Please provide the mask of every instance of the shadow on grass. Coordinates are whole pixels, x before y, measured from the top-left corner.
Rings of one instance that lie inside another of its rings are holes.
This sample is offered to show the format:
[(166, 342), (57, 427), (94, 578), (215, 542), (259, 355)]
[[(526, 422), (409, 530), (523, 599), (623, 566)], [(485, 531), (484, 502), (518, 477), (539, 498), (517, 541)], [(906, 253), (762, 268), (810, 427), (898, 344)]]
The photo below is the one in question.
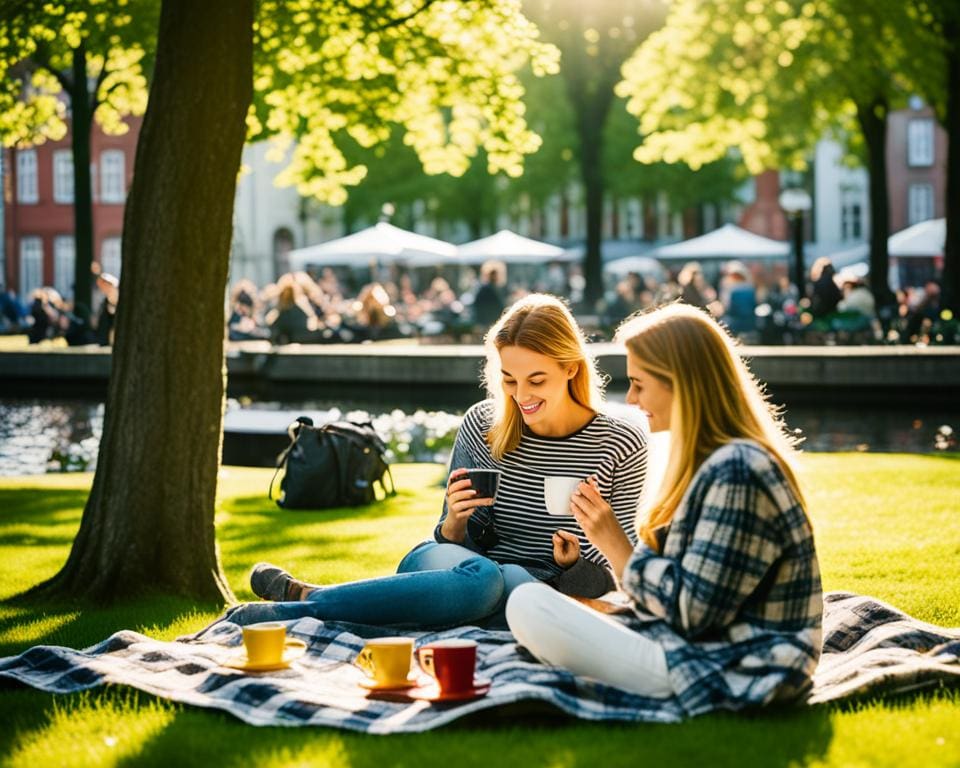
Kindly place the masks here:
[[(0, 489), (0, 510), (4, 510), (2, 525), (5, 530), (0, 536), (0, 546), (52, 546), (72, 543), (88, 494), (87, 490), (67, 490), (61, 489), (42, 491), (32, 487), (11, 489)], [(8, 530), (17, 527), (29, 529), (24, 531)]]
[[(84, 648), (102, 641), (115, 632), (126, 629), (153, 634), (198, 615), (219, 614), (224, 606), (217, 604), (199, 604), (192, 600), (168, 596), (148, 596), (136, 601), (102, 606), (62, 602), (37, 602), (20, 599), (13, 603), (7, 600), (0, 602), (0, 656), (16, 655), (35, 645), (56, 645), (77, 648)], [(199, 629), (206, 620), (189, 621), (192, 629)], [(16, 639), (17, 630), (29, 633), (28, 640)], [(30, 633), (30, 627), (49, 624), (49, 628)]]
[[(383, 538), (383, 526), (376, 523), (405, 514), (405, 509), (394, 500), (362, 507), (335, 508), (324, 510), (284, 510), (258, 496), (231, 498), (221, 505), (221, 511), (230, 515), (229, 523), (218, 525), (217, 540), (231, 552), (231, 558), (250, 559), (251, 563), (259, 559), (259, 554), (268, 550), (289, 547), (292, 542), (309, 542), (310, 546), (320, 548), (334, 545), (342, 549)], [(323, 526), (341, 522), (355, 522), (359, 528), (353, 533), (346, 533), (341, 529), (334, 535), (323, 535)]]
[(348, 765), (352, 768), (382, 768), (389, 765), (426, 766), (442, 764), (468, 767), (562, 765), (566, 767), (631, 765), (790, 766), (811, 764), (826, 755), (833, 737), (829, 708), (822, 707), (744, 715), (717, 715), (702, 717), (680, 725), (588, 723), (570, 718), (542, 705), (521, 703), (469, 716), (435, 731), (391, 737), (371, 736), (322, 728), (251, 727), (224, 713), (189, 708), (160, 701), (145, 693), (114, 688), (54, 701), (51, 696), (20, 689), (6, 689), (0, 711), (9, 727), (0, 738), (0, 751), (11, 756), (19, 745), (52, 742), (57, 738), (56, 709), (67, 710), (72, 721), (83, 723), (86, 711), (118, 712), (116, 731), (123, 728), (125, 717), (160, 706), (164, 722), (116, 765), (258, 765), (287, 763)]

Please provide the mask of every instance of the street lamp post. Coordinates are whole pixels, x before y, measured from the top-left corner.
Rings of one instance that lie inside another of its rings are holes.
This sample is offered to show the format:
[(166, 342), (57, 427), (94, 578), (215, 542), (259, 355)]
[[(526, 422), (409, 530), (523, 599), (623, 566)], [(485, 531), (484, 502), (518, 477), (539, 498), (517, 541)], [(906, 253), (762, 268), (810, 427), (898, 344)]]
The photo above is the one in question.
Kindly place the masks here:
[(805, 268), (803, 235), (804, 215), (812, 208), (812, 201), (810, 196), (803, 188), (790, 188), (784, 190), (779, 197), (780, 206), (787, 214), (791, 222), (793, 244), (792, 248), (794, 260), (793, 269), (794, 280), (801, 299), (805, 294)]

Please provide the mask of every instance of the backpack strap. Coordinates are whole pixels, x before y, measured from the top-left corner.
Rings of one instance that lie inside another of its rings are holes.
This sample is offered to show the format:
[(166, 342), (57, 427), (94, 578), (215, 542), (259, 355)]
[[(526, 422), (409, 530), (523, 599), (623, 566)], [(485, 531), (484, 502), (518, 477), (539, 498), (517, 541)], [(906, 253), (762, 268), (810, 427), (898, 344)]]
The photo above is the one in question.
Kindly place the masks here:
[[(282, 462), (277, 461), (279, 462), (274, 473), (271, 479), (268, 491), (268, 499), (272, 501), (274, 500), (273, 494), (273, 490), (274, 484), (282, 466)], [(285, 459), (285, 454), (283, 454), (283, 455)]]
[(274, 500), (273, 493), (274, 484), (281, 469), (285, 468), (286, 462), (289, 454), (296, 442), (299, 436), (300, 428), (304, 425), (313, 426), (313, 421), (310, 417), (304, 416), (300, 416), (295, 421), (288, 425), (287, 432), (291, 442), (278, 456), (276, 463), (276, 468), (268, 489), (268, 500)]
[[(385, 472), (380, 479), (380, 483), (385, 492), (389, 496), (395, 496), (397, 492), (395, 483), (389, 464), (387, 464)], [(390, 487), (389, 491), (387, 490), (383, 480), (384, 476), (389, 477), (390, 483)]]

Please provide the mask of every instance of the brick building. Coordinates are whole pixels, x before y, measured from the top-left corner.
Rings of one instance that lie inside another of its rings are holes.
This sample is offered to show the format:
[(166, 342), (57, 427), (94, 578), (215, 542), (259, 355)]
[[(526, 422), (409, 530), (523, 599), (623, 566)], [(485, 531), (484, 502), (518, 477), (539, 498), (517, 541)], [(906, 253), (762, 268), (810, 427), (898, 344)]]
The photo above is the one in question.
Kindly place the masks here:
[[(13, 287), (24, 300), (38, 287), (51, 284), (65, 297), (72, 298), (75, 257), (74, 232), (74, 185), (70, 133), (61, 140), (46, 142), (35, 147), (4, 149), (3, 200), (5, 261), (3, 283)], [(94, 124), (91, 142), (91, 178), (93, 190), (94, 258), (100, 262), (104, 271), (119, 275), (124, 204), (132, 176), (137, 138), (142, 118), (129, 118), (130, 131), (121, 136), (108, 136)]]

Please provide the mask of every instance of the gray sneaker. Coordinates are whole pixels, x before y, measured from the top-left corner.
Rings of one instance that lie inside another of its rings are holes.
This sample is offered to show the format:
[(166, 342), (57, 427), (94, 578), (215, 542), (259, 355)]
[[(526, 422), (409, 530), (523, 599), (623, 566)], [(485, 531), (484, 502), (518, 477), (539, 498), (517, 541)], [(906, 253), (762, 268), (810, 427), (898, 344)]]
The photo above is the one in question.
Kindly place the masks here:
[(253, 592), (262, 599), (280, 602), (287, 601), (291, 585), (295, 583), (299, 586), (298, 582), (288, 573), (277, 566), (262, 561), (254, 566), (250, 575), (250, 585)]

